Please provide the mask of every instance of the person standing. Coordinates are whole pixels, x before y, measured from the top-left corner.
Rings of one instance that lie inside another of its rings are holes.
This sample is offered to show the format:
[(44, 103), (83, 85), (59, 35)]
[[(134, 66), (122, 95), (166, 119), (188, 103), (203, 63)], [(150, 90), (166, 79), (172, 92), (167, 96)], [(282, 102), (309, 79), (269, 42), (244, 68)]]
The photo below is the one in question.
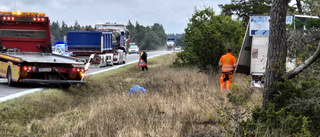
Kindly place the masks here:
[[(141, 57), (145, 62), (147, 64), (147, 54), (144, 49)], [(144, 69), (148, 70), (148, 69), (147, 65), (146, 66), (142, 66), (142, 70), (144, 71)]]
[(231, 85), (233, 80), (232, 75), (233, 77), (233, 71), (238, 65), (235, 58), (232, 54), (232, 50), (230, 49), (228, 49), (226, 54), (221, 57), (219, 63), (219, 67), (222, 67), (222, 72), (220, 80), (221, 88), (220, 92), (226, 92), (224, 91), (230, 92), (231, 88)]

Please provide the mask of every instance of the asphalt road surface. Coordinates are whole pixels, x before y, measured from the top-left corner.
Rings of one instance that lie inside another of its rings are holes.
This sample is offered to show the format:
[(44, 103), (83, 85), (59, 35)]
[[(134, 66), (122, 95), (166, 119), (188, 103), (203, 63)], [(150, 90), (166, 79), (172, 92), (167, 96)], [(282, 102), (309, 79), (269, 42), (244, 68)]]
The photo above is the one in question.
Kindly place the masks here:
[[(31, 93), (36, 91), (40, 91), (46, 88), (51, 88), (46, 86), (40, 85), (24, 85), (16, 87), (11, 87), (7, 85), (7, 80), (5, 79), (0, 79), (0, 102), (4, 101), (21, 96), (25, 94)], [(126, 64), (120, 65), (116, 65), (99, 68), (89, 68), (89, 71), (85, 73), (87, 74), (85, 75), (92, 75), (100, 73), (106, 71), (118, 68), (127, 64), (131, 64), (137, 62), (138, 62), (139, 56), (139, 54), (127, 54), (126, 60)], [(148, 54), (148, 58), (150, 58), (168, 53), (171, 53), (168, 51), (157, 51), (153, 52), (147, 52)]]

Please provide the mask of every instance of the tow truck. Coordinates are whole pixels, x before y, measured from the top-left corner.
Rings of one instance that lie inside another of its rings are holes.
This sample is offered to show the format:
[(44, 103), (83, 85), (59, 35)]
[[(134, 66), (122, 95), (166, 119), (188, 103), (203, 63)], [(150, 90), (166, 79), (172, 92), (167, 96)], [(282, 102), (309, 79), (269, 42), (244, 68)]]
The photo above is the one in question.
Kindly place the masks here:
[(84, 84), (85, 66), (87, 65), (85, 60), (78, 59), (73, 57), (64, 56), (55, 54), (52, 54), (52, 50), (50, 30), (50, 20), (44, 13), (30, 12), (0, 12), (0, 77), (3, 79), (7, 79), (9, 87), (19, 83), (53, 84), (61, 86), (64, 88), (69, 88), (71, 84)]

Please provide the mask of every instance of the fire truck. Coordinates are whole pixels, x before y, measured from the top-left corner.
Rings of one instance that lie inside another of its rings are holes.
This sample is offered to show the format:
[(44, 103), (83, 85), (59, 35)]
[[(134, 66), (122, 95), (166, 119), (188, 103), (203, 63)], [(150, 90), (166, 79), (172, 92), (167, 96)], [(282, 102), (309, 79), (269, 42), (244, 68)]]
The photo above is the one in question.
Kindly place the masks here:
[(7, 79), (9, 87), (19, 83), (53, 84), (61, 86), (64, 88), (69, 88), (71, 84), (81, 84), (85, 83), (83, 80), (85, 71), (86, 61), (72, 57), (65, 56), (54, 54), (52, 54), (52, 50), (50, 30), (50, 20), (44, 13), (28, 12), (0, 12), (0, 77)]

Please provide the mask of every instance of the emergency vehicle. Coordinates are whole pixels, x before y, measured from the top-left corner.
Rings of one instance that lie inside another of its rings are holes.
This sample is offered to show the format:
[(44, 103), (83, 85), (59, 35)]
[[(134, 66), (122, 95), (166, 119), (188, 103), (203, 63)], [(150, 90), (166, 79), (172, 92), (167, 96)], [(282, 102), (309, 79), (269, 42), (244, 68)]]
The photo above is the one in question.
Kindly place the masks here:
[(50, 84), (56, 84), (66, 88), (70, 87), (71, 84), (81, 84), (86, 83), (83, 81), (85, 70), (85, 60), (83, 60), (71, 57), (54, 54), (52, 54), (52, 50), (50, 30), (50, 20), (44, 13), (28, 12), (0, 12), (0, 77), (7, 79), (8, 85), (12, 86), (16, 83), (27, 83)]

